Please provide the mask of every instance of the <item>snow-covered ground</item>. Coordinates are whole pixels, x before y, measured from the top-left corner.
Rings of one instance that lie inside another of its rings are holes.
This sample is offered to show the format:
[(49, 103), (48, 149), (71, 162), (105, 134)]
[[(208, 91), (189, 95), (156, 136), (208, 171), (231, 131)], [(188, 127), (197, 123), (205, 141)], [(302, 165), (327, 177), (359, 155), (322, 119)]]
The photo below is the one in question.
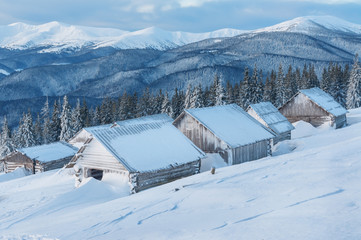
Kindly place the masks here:
[[(295, 138), (275, 146), (275, 156), (230, 167), (217, 168), (214, 176), (209, 171), (129, 196), (123, 189), (127, 186), (122, 179), (116, 180), (114, 176), (108, 176), (106, 182), (100, 182), (92, 179), (78, 188), (74, 188), (74, 178), (66, 173), (54, 171), (0, 182), (0, 239), (174, 239), (342, 239), (361, 239), (361, 109), (350, 110), (348, 117), (349, 126), (336, 130), (324, 126), (318, 130), (305, 123), (296, 123)], [(114, 181), (124, 182), (118, 187), (114, 186)]]

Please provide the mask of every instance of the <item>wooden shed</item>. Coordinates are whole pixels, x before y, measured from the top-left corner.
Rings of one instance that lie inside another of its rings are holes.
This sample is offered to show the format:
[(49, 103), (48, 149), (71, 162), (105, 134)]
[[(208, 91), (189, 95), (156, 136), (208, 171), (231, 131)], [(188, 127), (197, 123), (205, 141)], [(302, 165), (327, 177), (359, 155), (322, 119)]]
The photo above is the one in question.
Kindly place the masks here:
[(186, 110), (172, 123), (191, 140), (194, 144), (207, 153), (219, 153), (228, 165), (233, 165), (265, 157), (271, 154), (272, 140), (275, 136), (272, 132), (253, 118), (236, 104), (227, 105), (203, 108), (191, 109)]
[(69, 163), (69, 162), (78, 150), (78, 149), (64, 142), (56, 142), (50, 144), (42, 145), (19, 149), (11, 153), (1, 160), (3, 163), (3, 167), (6, 172), (10, 172), (14, 171), (17, 167), (23, 167), (33, 173), (42, 172), (55, 169), (60, 168)]
[(328, 123), (336, 128), (340, 128), (346, 125), (347, 121), (346, 116), (347, 110), (334, 100), (331, 96), (320, 89), (316, 87), (316, 88), (301, 90), (289, 100), (285, 104), (278, 109), (291, 123), (302, 120), (311, 124), (316, 127), (317, 127), (325, 123)]
[(275, 144), (281, 141), (291, 139), (291, 132), (295, 127), (288, 121), (286, 117), (282, 115), (274, 105), (270, 102), (260, 102), (262, 103), (252, 104), (247, 108), (247, 113), (251, 115), (255, 119), (268, 128), (273, 131), (276, 136), (273, 140), (274, 145)]
[(128, 178), (133, 193), (152, 187), (172, 181), (179, 178), (189, 176), (200, 172), (200, 160), (206, 155), (198, 148), (177, 129), (172, 124), (173, 119), (164, 114), (160, 114), (141, 118), (118, 122), (110, 127), (103, 127), (105, 126), (86, 128), (91, 135), (83, 146), (67, 167), (71, 167), (75, 165), (75, 169), (79, 169), (78, 175), (80, 180), (89, 177), (93, 177), (101, 181), (104, 174), (111, 173), (117, 173)]

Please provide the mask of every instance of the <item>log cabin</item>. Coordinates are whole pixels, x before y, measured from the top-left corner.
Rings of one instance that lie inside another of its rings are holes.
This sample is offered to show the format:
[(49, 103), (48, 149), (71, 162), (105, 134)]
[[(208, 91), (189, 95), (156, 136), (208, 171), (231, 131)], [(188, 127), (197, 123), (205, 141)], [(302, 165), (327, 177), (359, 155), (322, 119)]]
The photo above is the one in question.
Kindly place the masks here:
[(86, 128), (90, 135), (85, 144), (83, 145), (67, 167), (74, 167), (78, 171), (76, 174), (80, 181), (92, 176), (100, 181), (105, 173), (115, 173), (123, 176), (127, 176), (130, 186), (130, 191), (133, 193), (178, 179), (184, 177), (199, 173), (201, 160), (206, 155), (188, 139), (176, 128), (172, 124), (173, 119), (164, 114), (160, 114), (136, 119), (117, 122), (110, 127), (103, 127), (105, 126)]
[(282, 115), (274, 105), (270, 102), (260, 102), (262, 103), (252, 104), (247, 108), (247, 113), (250, 115), (262, 124), (268, 128), (273, 131), (276, 136), (273, 140), (273, 143), (276, 144), (281, 141), (286, 140), (291, 140), (291, 132), (295, 127), (290, 123), (286, 117)]
[(187, 109), (172, 123), (198, 147), (207, 153), (219, 153), (224, 160), (229, 165), (233, 165), (265, 157), (271, 154), (272, 142), (275, 134), (257, 121), (248, 114), (236, 104), (201, 108)]
[(282, 106), (278, 109), (291, 123), (302, 120), (311, 124), (315, 127), (319, 126), (326, 123), (336, 128), (340, 128), (346, 125), (347, 121), (346, 116), (347, 110), (343, 107), (337, 102), (331, 96), (320, 89), (316, 87), (316, 88), (307, 89), (301, 90), (296, 94)]
[(23, 167), (33, 174), (51, 170), (61, 168), (68, 163), (76, 153), (78, 149), (67, 143), (63, 142), (57, 142), (53, 143), (47, 144), (42, 145), (19, 149), (9, 154), (1, 160), (2, 162), (5, 173), (14, 171), (17, 167)]

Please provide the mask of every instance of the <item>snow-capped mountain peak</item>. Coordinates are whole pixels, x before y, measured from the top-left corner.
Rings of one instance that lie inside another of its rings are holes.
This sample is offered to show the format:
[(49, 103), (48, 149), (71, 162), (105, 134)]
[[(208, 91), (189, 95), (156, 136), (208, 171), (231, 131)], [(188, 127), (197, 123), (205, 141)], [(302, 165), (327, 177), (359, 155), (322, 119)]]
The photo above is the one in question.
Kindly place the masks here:
[(132, 32), (111, 28), (100, 28), (71, 25), (54, 21), (39, 25), (32, 25), (19, 22), (0, 27), (0, 47), (15, 49), (25, 49), (33, 47), (52, 46), (45, 51), (58, 51), (67, 48), (79, 48), (85, 46), (92, 46), (96, 48), (109, 46), (117, 48), (149, 48), (164, 49), (178, 46), (214, 37), (231, 37), (243, 33), (243, 31), (234, 29), (223, 29), (212, 32), (202, 33), (198, 33), (176, 32), (166, 31), (156, 27), (152, 27)]
[(304, 17), (300, 17), (287, 21), (268, 27), (256, 30), (255, 32), (294, 32), (307, 33), (311, 33), (315, 31), (326, 30), (336, 31), (357, 34), (361, 34), (361, 25), (355, 24), (336, 17), (330, 16), (306, 16)]

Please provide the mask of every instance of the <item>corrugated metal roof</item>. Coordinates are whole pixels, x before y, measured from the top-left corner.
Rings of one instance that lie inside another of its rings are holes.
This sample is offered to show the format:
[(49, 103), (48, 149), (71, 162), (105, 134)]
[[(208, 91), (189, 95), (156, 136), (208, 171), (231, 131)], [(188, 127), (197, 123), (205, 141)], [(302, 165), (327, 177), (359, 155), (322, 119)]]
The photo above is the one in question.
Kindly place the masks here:
[(347, 113), (347, 110), (334, 100), (334, 98), (325, 92), (320, 89), (316, 87), (315, 88), (300, 90), (300, 93), (304, 94), (307, 97), (316, 104), (322, 108), (326, 111), (335, 116), (335, 117), (340, 116)]
[(72, 156), (76, 154), (78, 150), (77, 148), (71, 145), (64, 142), (54, 142), (56, 143), (47, 144), (36, 146), (25, 148), (18, 149), (18, 151), (28, 156), (29, 158), (37, 160), (41, 162), (47, 162), (64, 158)]
[(172, 124), (172, 119), (164, 114), (160, 114), (146, 117), (118, 122), (110, 128), (93, 128), (87, 130), (116, 158), (117, 158), (126, 169), (131, 172), (141, 172), (152, 171), (190, 162), (203, 158), (206, 155), (199, 149), (176, 128)]
[(252, 104), (248, 108), (252, 108), (259, 117), (264, 120), (264, 121), (268, 126), (271, 130), (272, 129), (275, 133), (280, 134), (290, 131), (294, 129), (294, 127), (278, 110), (271, 102), (260, 102), (262, 103)]
[(273, 138), (274, 134), (268, 129), (248, 114), (236, 104), (229, 104), (231, 105), (226, 105), (202, 108), (188, 109), (184, 111), (193, 117), (219, 138), (228, 144), (232, 148), (253, 143), (267, 139)]

